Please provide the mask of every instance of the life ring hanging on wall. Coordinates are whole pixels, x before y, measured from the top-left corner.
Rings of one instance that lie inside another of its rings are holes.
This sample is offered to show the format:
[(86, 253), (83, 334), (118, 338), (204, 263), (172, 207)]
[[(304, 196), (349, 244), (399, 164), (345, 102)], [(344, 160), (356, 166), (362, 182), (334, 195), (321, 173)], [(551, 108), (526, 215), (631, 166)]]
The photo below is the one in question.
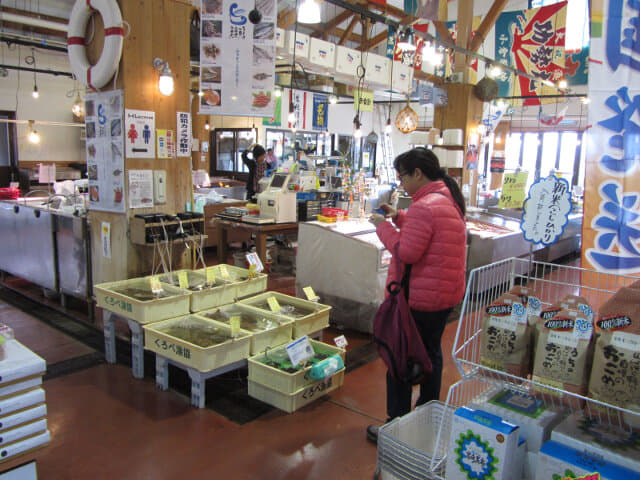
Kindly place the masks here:
[[(123, 44), (124, 33), (121, 13), (116, 0), (76, 0), (71, 12), (68, 27), (67, 49), (71, 68), (77, 79), (85, 86), (95, 91), (108, 83), (116, 72), (121, 56)], [(105, 30), (105, 34), (103, 50), (98, 61), (94, 66), (90, 65), (87, 59), (84, 34), (89, 20), (94, 9), (98, 11), (102, 17)]]

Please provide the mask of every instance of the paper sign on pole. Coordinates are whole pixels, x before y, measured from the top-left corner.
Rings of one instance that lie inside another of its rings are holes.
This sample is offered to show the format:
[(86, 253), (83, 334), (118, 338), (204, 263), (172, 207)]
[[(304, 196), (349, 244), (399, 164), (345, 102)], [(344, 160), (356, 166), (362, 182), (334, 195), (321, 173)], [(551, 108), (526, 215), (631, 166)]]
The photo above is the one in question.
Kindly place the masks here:
[(535, 182), (529, 190), (529, 195), (524, 204), (524, 211), (521, 222), (521, 229), (526, 240), (535, 243), (540, 243), (546, 246), (552, 245), (561, 236), (568, 221), (568, 216), (571, 210), (569, 183), (564, 179), (559, 179), (554, 176), (549, 176)]
[(525, 189), (528, 176), (528, 172), (520, 172), (516, 173), (505, 174), (503, 182), (501, 195), (499, 203), (499, 208), (522, 208), (525, 198)]

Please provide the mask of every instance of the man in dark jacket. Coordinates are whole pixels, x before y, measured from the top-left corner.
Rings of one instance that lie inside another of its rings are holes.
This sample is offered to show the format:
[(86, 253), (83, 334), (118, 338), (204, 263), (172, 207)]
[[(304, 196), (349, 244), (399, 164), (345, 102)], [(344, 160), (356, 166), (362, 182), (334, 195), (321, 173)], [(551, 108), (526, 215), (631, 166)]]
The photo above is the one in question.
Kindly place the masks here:
[[(243, 162), (249, 170), (249, 174), (246, 187), (247, 191), (247, 199), (255, 202), (255, 197), (258, 192), (258, 183), (264, 176), (267, 166), (265, 159), (266, 155), (265, 148), (258, 144), (256, 144), (241, 153), (241, 157)], [(252, 154), (252, 159), (247, 155), (250, 153)]]

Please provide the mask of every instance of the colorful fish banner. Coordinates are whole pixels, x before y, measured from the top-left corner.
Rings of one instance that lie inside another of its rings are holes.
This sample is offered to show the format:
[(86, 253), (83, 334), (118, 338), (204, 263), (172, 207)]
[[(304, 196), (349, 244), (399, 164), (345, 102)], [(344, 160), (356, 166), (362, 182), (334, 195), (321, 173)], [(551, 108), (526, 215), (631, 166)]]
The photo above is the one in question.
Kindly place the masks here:
[[(436, 71), (436, 75), (447, 77), (451, 75), (454, 61), (454, 54), (452, 51), (449, 55), (445, 55), (445, 59), (440, 67)], [(468, 67), (469, 83), (474, 84), (478, 81), (478, 58), (472, 58)], [(454, 44), (457, 38), (457, 21), (450, 21), (445, 23)], [(472, 20), (472, 27), (471, 38), (475, 34), (482, 21), (482, 16), (474, 16)], [(436, 38), (440, 38), (439, 34), (436, 31)]]
[(575, 52), (567, 52), (565, 58), (565, 78), (567, 81), (569, 86), (580, 86), (588, 84), (588, 71), (589, 47), (585, 47), (580, 50)]
[(495, 25), (495, 58), (500, 62), (532, 75), (541, 80), (533, 80), (524, 76), (517, 76), (505, 69), (497, 79), (500, 88), (498, 96), (521, 96), (532, 97), (523, 101), (523, 105), (538, 105), (556, 100), (536, 98), (540, 95), (552, 95), (557, 93), (556, 89), (546, 84), (555, 83), (565, 76), (565, 39), (567, 2), (560, 2), (556, 4), (534, 9), (505, 12), (500, 15)]
[[(624, 0), (603, 0), (602, 17), (592, 18), (592, 23), (601, 22), (602, 35), (591, 40), (591, 61), (589, 75), (589, 124), (586, 162), (582, 248), (582, 266), (605, 272), (623, 274), (640, 274), (640, 123), (637, 116), (640, 111), (640, 45), (636, 42), (640, 12), (640, 2)], [(601, 13), (594, 10), (593, 15)]]

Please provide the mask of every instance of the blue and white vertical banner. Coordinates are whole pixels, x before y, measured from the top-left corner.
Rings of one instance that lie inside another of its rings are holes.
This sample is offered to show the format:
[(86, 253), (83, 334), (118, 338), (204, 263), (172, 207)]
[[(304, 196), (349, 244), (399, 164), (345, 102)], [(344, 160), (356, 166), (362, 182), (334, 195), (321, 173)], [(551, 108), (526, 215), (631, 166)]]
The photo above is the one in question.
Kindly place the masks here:
[(312, 126), (312, 129), (315, 130), (326, 131), (328, 127), (328, 96), (320, 94), (313, 94)]
[[(201, 36), (200, 43), (200, 87), (202, 92), (199, 113), (209, 115), (232, 115), (269, 117), (273, 115), (275, 104), (274, 88), (275, 72), (275, 31), (277, 20), (276, 0), (202, 0)], [(249, 12), (256, 7), (262, 15), (261, 21), (255, 25), (249, 21)]]
[(640, 13), (640, 2), (625, 0), (604, 0), (601, 7), (597, 5), (592, 12), (592, 31), (596, 32), (591, 41), (591, 60), (589, 68), (589, 122), (585, 184), (585, 202), (583, 226), (582, 266), (612, 273), (640, 274), (640, 123), (638, 115), (640, 111), (640, 45), (636, 40), (638, 34)]

